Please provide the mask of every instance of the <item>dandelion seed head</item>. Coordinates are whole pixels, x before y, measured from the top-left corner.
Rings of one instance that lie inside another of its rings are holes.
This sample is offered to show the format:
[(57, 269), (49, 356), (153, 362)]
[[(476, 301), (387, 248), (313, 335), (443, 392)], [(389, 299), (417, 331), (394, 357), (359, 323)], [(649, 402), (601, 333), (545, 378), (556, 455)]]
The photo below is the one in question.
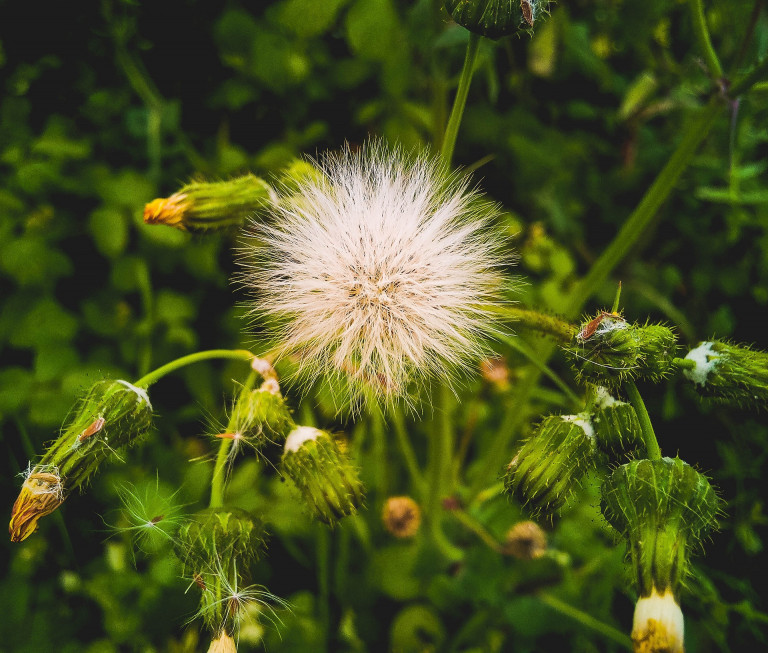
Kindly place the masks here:
[(486, 352), (485, 342), (494, 329), (493, 306), (502, 302), (505, 258), (499, 230), (493, 226), (497, 210), (470, 187), (467, 177), (449, 173), (443, 165), (425, 155), (412, 157), (374, 142), (353, 153), (348, 147), (339, 154), (325, 156), (318, 164), (322, 174), (302, 180), (297, 193), (280, 198), (269, 225), (254, 227), (253, 235), (260, 245), (245, 250), (243, 280), (256, 299), (251, 315), (266, 317), (281, 355), (294, 355), (299, 361), (299, 376), (310, 383), (320, 378), (345, 382), (353, 401), (367, 394), (385, 400), (405, 395), (410, 383), (422, 384), (430, 379), (452, 380)]

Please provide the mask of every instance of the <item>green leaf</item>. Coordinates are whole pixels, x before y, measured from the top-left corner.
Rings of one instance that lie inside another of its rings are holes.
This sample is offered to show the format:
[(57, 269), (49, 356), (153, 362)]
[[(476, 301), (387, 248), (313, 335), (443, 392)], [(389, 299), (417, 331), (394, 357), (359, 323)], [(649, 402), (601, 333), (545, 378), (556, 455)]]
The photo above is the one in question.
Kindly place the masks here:
[(103, 206), (92, 212), (89, 218), (89, 226), (98, 250), (107, 257), (114, 258), (123, 252), (127, 244), (128, 238), (128, 225), (126, 217), (122, 210), (107, 206)]

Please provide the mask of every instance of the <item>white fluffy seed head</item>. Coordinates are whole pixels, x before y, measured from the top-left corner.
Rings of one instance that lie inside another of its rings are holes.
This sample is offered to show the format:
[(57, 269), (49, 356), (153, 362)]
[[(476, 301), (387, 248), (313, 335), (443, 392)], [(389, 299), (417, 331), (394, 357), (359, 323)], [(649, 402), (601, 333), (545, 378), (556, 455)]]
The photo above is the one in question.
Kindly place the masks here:
[(299, 374), (307, 383), (319, 379), (342, 381), (353, 403), (364, 394), (386, 400), (405, 395), (413, 381), (418, 387), (430, 378), (451, 379), (484, 353), (486, 336), (494, 331), (493, 307), (503, 302), (504, 278), (500, 267), (512, 260), (504, 251), (499, 229), (493, 225), (497, 210), (468, 185), (468, 178), (449, 173), (443, 165), (426, 156), (409, 156), (379, 144), (369, 144), (356, 153), (348, 148), (317, 163), (322, 173), (301, 182), (297, 193), (281, 197), (268, 226), (256, 225), (252, 231), (258, 246), (245, 249), (244, 283), (253, 293), (255, 301), (252, 316), (266, 319), (281, 355), (295, 355), (299, 361)]

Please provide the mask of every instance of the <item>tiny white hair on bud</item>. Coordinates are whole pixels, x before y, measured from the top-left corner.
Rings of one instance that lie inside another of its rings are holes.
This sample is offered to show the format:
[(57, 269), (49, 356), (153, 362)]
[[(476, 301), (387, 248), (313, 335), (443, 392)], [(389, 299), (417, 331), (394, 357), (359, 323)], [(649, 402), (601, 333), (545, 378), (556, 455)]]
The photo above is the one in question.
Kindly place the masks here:
[(702, 342), (685, 356), (685, 360), (691, 360), (695, 362), (696, 366), (691, 369), (683, 368), (683, 375), (697, 385), (701, 386), (705, 386), (709, 374), (718, 364), (719, 355), (713, 351), (714, 342)]
[(374, 141), (354, 152), (348, 147), (337, 154), (328, 154), (317, 163), (321, 173), (300, 181), (297, 193), (287, 193), (272, 210), (272, 221), (252, 227), (256, 247), (244, 247), (242, 283), (253, 292), (255, 303), (249, 315), (265, 317), (280, 356), (295, 354), (299, 360), (299, 375), (307, 384), (319, 379), (345, 382), (353, 402), (366, 394), (385, 400), (405, 395), (412, 380), (422, 385), (429, 379), (451, 380), (487, 352), (486, 338), (496, 331), (493, 308), (503, 304), (505, 278), (500, 269), (513, 259), (504, 249), (500, 230), (493, 225), (498, 210), (469, 185), (468, 177), (450, 173), (442, 163), (426, 155), (410, 156)]
[(661, 594), (654, 587), (649, 597), (641, 597), (637, 602), (634, 614), (632, 636), (635, 651), (641, 653), (652, 653), (658, 651), (664, 651), (670, 653), (684, 653), (684, 620), (682, 611), (673, 594), (668, 590)]
[(137, 395), (137, 403), (145, 403), (151, 411), (152, 407), (147, 391), (144, 389), (134, 385), (127, 381), (123, 380), (118, 380), (117, 382), (123, 385), (131, 391)]
[(603, 386), (597, 386), (595, 390), (595, 407), (598, 409), (602, 409), (607, 408), (619, 402), (617, 399), (611, 395), (609, 389)]
[(289, 433), (286, 439), (284, 447), (286, 452), (297, 452), (302, 445), (306, 442), (316, 440), (323, 432), (315, 427), (307, 426), (299, 426)]

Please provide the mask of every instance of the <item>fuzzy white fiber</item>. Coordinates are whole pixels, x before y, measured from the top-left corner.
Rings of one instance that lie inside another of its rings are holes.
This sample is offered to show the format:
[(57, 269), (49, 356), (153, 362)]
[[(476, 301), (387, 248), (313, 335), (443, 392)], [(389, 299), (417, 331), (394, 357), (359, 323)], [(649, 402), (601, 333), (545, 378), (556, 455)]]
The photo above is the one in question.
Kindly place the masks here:
[(379, 144), (369, 144), (356, 153), (346, 149), (317, 163), (322, 173), (301, 182), (297, 193), (280, 198), (269, 226), (256, 226), (254, 235), (261, 243), (255, 253), (247, 254), (245, 282), (254, 292), (256, 303), (253, 313), (271, 318), (280, 354), (297, 354), (304, 379), (347, 379), (354, 399), (370, 388), (376, 397), (388, 399), (406, 394), (408, 384), (432, 378), (449, 379), (485, 353), (484, 339), (493, 329), (493, 305), (501, 304), (503, 279), (500, 268), (506, 262), (498, 228), (494, 228), (495, 208), (470, 189), (466, 177), (450, 174), (438, 162), (425, 156), (411, 157)]

